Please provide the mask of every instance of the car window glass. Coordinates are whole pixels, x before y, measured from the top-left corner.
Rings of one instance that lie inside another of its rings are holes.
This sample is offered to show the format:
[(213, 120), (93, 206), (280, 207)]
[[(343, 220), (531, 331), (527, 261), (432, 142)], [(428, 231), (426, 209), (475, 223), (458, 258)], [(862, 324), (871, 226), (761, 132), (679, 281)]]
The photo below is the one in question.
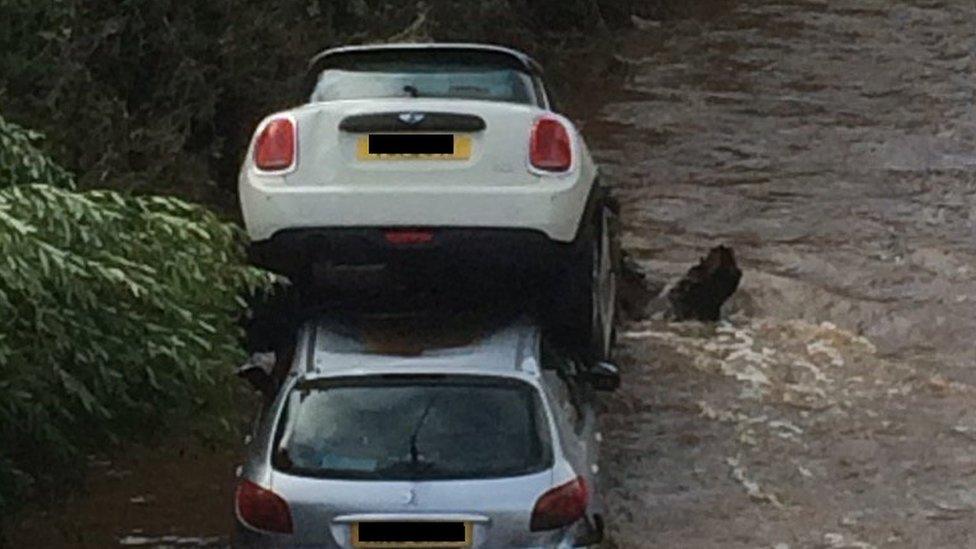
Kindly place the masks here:
[(543, 375), (547, 383), (557, 400), (557, 404), (560, 408), (562, 414), (567, 420), (572, 428), (577, 434), (582, 430), (583, 424), (583, 416), (579, 401), (574, 395), (569, 384), (556, 371), (546, 371)]
[(543, 369), (558, 372), (562, 375), (566, 373), (565, 370), (572, 366), (558, 346), (554, 345), (549, 338), (542, 338), (540, 344), (540, 356)]
[(540, 348), (541, 359), (544, 371), (549, 374), (546, 378), (557, 394), (561, 401), (565, 403), (565, 414), (570, 420), (575, 432), (580, 433), (584, 425), (584, 404), (586, 400), (586, 385), (579, 380), (577, 364), (549, 341), (544, 339)]
[(524, 382), (444, 380), (385, 380), (298, 388), (290, 395), (276, 454), (276, 466), (295, 473), (334, 478), (397, 479), (484, 478), (521, 475), (544, 469), (551, 459), (548, 424), (539, 421), (541, 404), (536, 390)]
[(311, 98), (312, 102), (319, 102), (349, 99), (405, 97), (471, 99), (529, 104), (536, 102), (530, 76), (515, 70), (481, 67), (446, 68), (441, 66), (403, 65), (356, 71), (333, 69), (325, 70), (320, 74)]

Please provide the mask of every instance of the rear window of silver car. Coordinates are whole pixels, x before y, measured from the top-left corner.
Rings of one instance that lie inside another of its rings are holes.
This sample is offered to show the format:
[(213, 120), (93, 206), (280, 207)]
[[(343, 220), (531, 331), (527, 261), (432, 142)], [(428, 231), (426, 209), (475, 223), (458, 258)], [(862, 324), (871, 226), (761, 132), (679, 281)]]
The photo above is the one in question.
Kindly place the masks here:
[(295, 475), (342, 479), (399, 480), (472, 479), (520, 476), (544, 470), (552, 466), (552, 452), (548, 421), (536, 389), (522, 381), (481, 376), (377, 376), (304, 382), (290, 393), (278, 428), (273, 462), (276, 469)]

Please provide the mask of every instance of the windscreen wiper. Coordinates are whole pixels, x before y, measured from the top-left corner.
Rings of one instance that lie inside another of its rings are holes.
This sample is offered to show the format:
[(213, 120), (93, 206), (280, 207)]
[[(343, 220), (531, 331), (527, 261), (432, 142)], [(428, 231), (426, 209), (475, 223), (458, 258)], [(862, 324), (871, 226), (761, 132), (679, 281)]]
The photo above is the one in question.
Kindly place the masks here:
[(437, 399), (437, 396), (433, 396), (428, 402), (410, 438), (410, 451), (411, 461), (415, 466), (419, 464), (419, 450), (417, 445), (417, 441), (420, 431), (423, 427), (429, 414), (429, 413)]
[(418, 98), (420, 95), (418, 88), (412, 85), (406, 85), (401, 89), (408, 94), (413, 98)]

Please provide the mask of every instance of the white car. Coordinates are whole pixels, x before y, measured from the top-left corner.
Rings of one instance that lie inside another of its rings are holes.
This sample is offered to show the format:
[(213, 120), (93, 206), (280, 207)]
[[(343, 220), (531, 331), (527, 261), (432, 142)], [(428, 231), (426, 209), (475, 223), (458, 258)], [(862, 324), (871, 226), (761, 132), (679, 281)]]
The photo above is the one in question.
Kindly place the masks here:
[(438, 264), (460, 273), (502, 273), (501, 266), (543, 273), (550, 299), (547, 308), (570, 341), (585, 342), (595, 358), (608, 358), (613, 343), (616, 287), (614, 214), (584, 140), (571, 121), (553, 111), (539, 65), (525, 54), (498, 46), (467, 44), (409, 44), (346, 47), (325, 51), (312, 60), (313, 87), (308, 104), (271, 115), (259, 124), (240, 173), (239, 192), (253, 263), (301, 281), (337, 267), (372, 265)]

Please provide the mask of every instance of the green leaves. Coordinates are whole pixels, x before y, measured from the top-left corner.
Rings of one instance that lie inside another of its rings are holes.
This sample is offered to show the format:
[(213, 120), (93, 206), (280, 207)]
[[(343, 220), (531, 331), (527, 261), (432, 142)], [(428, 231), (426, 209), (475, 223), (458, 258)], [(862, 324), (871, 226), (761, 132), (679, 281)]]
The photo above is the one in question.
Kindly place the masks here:
[(268, 283), (267, 274), (244, 265), (241, 231), (202, 208), (174, 198), (129, 196), (111, 191), (75, 192), (71, 176), (34, 148), (36, 137), (0, 118), (0, 392), (0, 495), (39, 481), (46, 483), (60, 477), (60, 469), (76, 470), (80, 453), (114, 438), (151, 433), (154, 427), (195, 417), (211, 417), (216, 425), (233, 400), (232, 369), (241, 360), (236, 319), (242, 310), (239, 293)]
[(27, 130), (0, 117), (0, 188), (18, 183), (28, 182), (45, 184), (68, 189), (74, 188), (74, 182), (70, 174), (38, 150), (35, 145), (42, 137), (39, 133)]

